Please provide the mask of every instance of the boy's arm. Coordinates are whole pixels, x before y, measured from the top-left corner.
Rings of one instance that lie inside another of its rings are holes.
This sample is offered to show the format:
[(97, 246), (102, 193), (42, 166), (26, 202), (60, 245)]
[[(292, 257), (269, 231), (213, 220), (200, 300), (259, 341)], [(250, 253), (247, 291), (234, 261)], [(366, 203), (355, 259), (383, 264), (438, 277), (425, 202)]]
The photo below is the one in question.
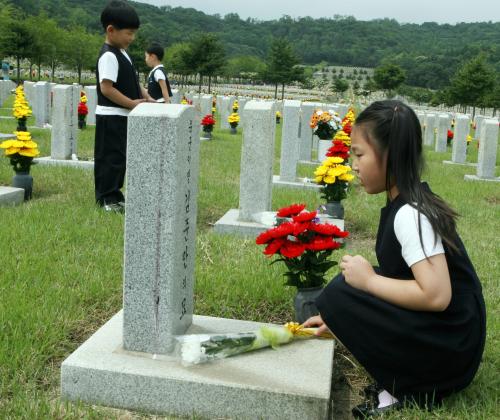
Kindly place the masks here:
[(107, 79), (103, 79), (100, 83), (101, 92), (105, 96), (110, 100), (115, 103), (129, 109), (132, 109), (139, 104), (146, 101), (144, 99), (139, 99), (133, 100), (124, 95), (118, 90), (113, 86), (113, 82)]
[(165, 103), (169, 103), (171, 102), (166, 83), (166, 81), (162, 79), (161, 78), (158, 82), (160, 86)]

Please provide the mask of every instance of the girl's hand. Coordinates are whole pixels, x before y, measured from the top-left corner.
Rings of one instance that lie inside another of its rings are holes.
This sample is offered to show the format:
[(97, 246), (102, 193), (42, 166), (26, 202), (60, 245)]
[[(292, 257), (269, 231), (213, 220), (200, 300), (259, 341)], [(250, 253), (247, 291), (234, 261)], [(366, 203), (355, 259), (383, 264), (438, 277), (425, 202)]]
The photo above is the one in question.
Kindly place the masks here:
[(318, 327), (318, 329), (315, 333), (316, 336), (320, 335), (325, 332), (331, 332), (327, 326), (322, 319), (320, 315), (318, 315), (310, 318), (303, 323), (303, 326), (306, 328), (314, 327)]
[(372, 266), (366, 259), (359, 255), (354, 256), (344, 255), (341, 260), (340, 267), (347, 283), (353, 287), (357, 288), (364, 291), (368, 291), (368, 283), (371, 277), (375, 275), (375, 272)]

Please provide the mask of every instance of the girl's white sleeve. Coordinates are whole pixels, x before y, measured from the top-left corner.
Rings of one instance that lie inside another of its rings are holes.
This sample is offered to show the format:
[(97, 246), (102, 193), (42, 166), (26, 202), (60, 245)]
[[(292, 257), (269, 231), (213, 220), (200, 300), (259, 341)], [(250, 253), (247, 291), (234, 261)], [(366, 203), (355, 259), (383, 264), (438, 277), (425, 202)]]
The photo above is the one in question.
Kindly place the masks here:
[(416, 209), (407, 204), (398, 210), (394, 220), (394, 231), (402, 249), (402, 256), (409, 267), (425, 258), (444, 253), (441, 236), (435, 234), (431, 224), (426, 216), (420, 213), (420, 217), (422, 237), (423, 249), (420, 240), (418, 228), (418, 213)]

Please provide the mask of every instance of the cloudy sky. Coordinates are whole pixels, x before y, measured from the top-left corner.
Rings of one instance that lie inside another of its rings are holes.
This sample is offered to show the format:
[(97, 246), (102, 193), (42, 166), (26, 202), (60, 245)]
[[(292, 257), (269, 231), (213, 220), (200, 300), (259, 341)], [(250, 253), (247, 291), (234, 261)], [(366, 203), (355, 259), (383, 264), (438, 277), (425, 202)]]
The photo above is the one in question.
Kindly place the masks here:
[(219, 14), (223, 16), (228, 13), (238, 13), (240, 17), (245, 19), (249, 17), (265, 20), (277, 19), (284, 15), (295, 17), (310, 16), (315, 18), (324, 17), (332, 17), (336, 15), (350, 15), (359, 20), (369, 20), (379, 18), (393, 18), (402, 23), (418, 23), (429, 22), (448, 23), (489, 21), (500, 22), (500, 0), (358, 0), (354, 1), (324, 0), (317, 1), (307, 0), (135, 0), (145, 3), (160, 5), (169, 5), (173, 7), (191, 7), (209, 14)]

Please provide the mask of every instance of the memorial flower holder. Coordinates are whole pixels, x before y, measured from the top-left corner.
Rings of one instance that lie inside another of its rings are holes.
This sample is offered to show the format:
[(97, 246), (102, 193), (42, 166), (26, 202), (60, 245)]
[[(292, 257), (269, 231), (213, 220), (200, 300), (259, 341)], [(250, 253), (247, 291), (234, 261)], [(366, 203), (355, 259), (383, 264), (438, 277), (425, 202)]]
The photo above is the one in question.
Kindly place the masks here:
[(345, 160), (341, 157), (338, 156), (334, 157), (327, 157), (318, 168), (314, 172), (315, 178), (315, 182), (323, 186), (321, 190), (321, 197), (327, 202), (323, 206), (325, 213), (334, 218), (340, 219), (344, 219), (344, 210), (341, 201), (347, 197), (347, 193), (350, 182), (355, 178), (351, 173), (351, 167), (345, 164)]
[(228, 118), (228, 122), (230, 125), (230, 133), (232, 134), (236, 134), (237, 132), (237, 127), (240, 120), (239, 114), (235, 112), (233, 112)]
[(206, 114), (208, 115), (205, 115), (201, 122), (202, 127), (203, 131), (203, 137), (206, 139), (211, 139), (212, 135), (213, 128), (216, 122), (216, 121), (211, 114)]
[(328, 149), (331, 145), (331, 141), (336, 133), (341, 129), (342, 129), (341, 120), (334, 111), (329, 111), (315, 110), (311, 118), (310, 127), (314, 130), (313, 134), (319, 138), (318, 145), (318, 161), (322, 161), (325, 157)]
[(333, 337), (328, 331), (316, 337), (317, 328), (305, 328), (297, 323), (290, 322), (282, 326), (265, 326), (255, 331), (243, 333), (215, 334), (217, 335), (199, 334), (185, 335), (177, 337), (177, 345), (176, 352), (184, 366), (189, 366), (208, 362), (268, 347), (277, 349), (279, 345), (290, 343), (295, 340), (314, 338), (321, 338), (332, 339)]
[(16, 135), (16, 139), (6, 140), (0, 144), (0, 148), (5, 149), (5, 156), (10, 159), (10, 163), (15, 171), (15, 175), (12, 180), (12, 187), (22, 188), (25, 190), (24, 197), (25, 200), (29, 200), (32, 198), (33, 180), (32, 176), (30, 174), (30, 168), (33, 163), (33, 158), (39, 155), (38, 146), (31, 138), (31, 134), (26, 131), (17, 131), (13, 133)]
[(27, 132), (27, 118), (31, 116), (32, 112), (26, 99), (23, 86), (19, 85), (15, 90), (15, 98), (13, 106), (13, 115), (17, 122), (17, 131)]
[(88, 114), (88, 108), (86, 104), (87, 102), (87, 98), (84, 92), (82, 92), (80, 98), (80, 102), (78, 106), (77, 113), (78, 111), (78, 129), (82, 129), (86, 128), (86, 118)]
[(278, 256), (271, 264), (282, 261), (286, 266), (288, 271), (284, 273), (287, 286), (293, 286), (297, 288), (294, 304), (296, 321), (302, 323), (310, 317), (318, 313), (315, 303), (315, 298), (321, 293), (326, 280), (326, 274), (329, 269), (337, 265), (337, 261), (330, 260), (333, 251), (343, 246), (343, 239), (349, 235), (348, 231), (343, 231), (335, 225), (319, 223), (316, 211), (310, 212), (306, 211), (304, 204), (295, 204), (278, 210), (276, 226), (260, 234), (256, 239), (257, 244), (266, 246), (264, 253), (267, 257)]
[(282, 115), (281, 115), (280, 111), (276, 111), (276, 124), (280, 124), (281, 119)]

